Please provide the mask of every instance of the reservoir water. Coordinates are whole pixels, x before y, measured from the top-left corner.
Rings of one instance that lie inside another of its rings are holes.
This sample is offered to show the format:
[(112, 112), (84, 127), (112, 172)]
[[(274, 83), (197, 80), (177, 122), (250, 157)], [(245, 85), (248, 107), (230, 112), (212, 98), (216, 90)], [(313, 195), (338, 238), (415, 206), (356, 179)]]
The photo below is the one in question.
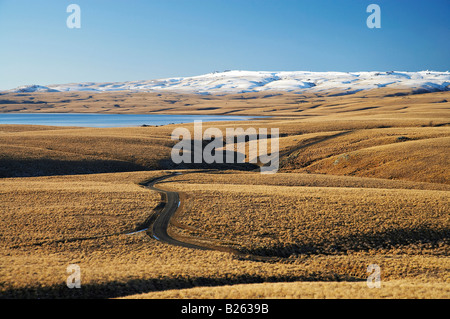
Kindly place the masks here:
[(0, 124), (46, 125), (49, 126), (67, 126), (90, 127), (136, 127), (144, 125), (164, 125), (171, 124), (190, 123), (196, 120), (201, 120), (205, 122), (220, 121), (242, 121), (263, 117), (249, 116), (206, 115), (175, 115), (153, 114), (109, 114), (87, 113), (0, 113)]

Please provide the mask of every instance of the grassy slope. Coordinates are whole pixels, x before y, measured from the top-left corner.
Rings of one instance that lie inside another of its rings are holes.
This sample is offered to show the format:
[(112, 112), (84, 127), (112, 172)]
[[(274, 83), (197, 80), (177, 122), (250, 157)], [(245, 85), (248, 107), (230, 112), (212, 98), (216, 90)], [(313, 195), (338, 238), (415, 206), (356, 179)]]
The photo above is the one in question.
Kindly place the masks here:
[[(210, 288), (153, 294), (145, 296), (182, 297), (303, 297), (293, 289), (305, 289), (306, 296), (323, 297), (416, 297), (423, 298), (448, 296), (449, 278), (448, 235), (442, 236), (448, 232), (448, 178), (446, 152), (448, 148), (448, 92), (390, 97), (394, 92), (379, 90), (347, 96), (321, 96), (279, 95), (263, 98), (257, 95), (194, 97), (190, 96), (141, 94), (130, 96), (124, 94), (88, 95), (83, 93), (19, 95), (3, 95), (0, 111), (54, 111), (141, 112), (178, 113), (188, 110), (199, 114), (212, 113), (289, 115), (288, 119), (277, 119), (234, 124), (239, 127), (278, 127), (283, 135), (279, 146), (290, 155), (283, 160), (280, 174), (266, 176), (254, 173), (202, 174), (179, 176), (176, 183), (170, 182), (162, 185), (186, 192), (187, 210), (179, 214), (173, 232), (185, 236), (196, 236), (256, 253), (289, 257), (275, 262), (258, 262), (220, 252), (191, 250), (159, 243), (144, 234), (120, 235), (115, 232), (131, 229), (141, 222), (158, 202), (159, 196), (136, 186), (139, 182), (161, 172), (141, 172), (50, 177), (0, 179), (1, 219), (0, 297), (69, 297), (92, 296), (117, 297), (160, 290), (269, 281), (303, 281), (298, 283)], [(111, 172), (160, 168), (160, 159), (166, 159), (173, 144), (168, 138), (174, 127), (102, 129), (62, 128), (0, 125), (0, 172), (9, 176)], [(382, 268), (383, 285), (392, 290), (363, 290), (357, 282), (367, 279), (367, 265), (377, 262)], [(79, 263), (83, 276), (83, 291), (67, 290), (65, 267), (71, 263)], [(216, 123), (211, 126), (226, 128), (232, 123)], [(301, 248), (306, 246), (316, 248), (306, 255)], [(72, 241), (73, 238), (100, 237)], [(23, 103), (28, 100), (48, 103)], [(316, 285), (307, 281), (323, 281)]]
[(353, 112), (357, 112), (372, 116), (379, 117), (382, 112), (395, 112), (403, 117), (409, 117), (412, 112), (437, 123), (442, 123), (443, 119), (438, 113), (446, 114), (445, 110), (448, 106), (448, 92), (438, 92), (427, 94), (411, 94), (412, 90), (396, 90), (384, 88), (380, 88), (348, 95), (335, 96), (337, 92), (322, 92), (302, 94), (293, 94), (284, 92), (231, 94), (232, 95), (191, 95), (171, 93), (134, 93), (118, 92), (104, 93), (78, 92), (56, 93), (3, 93), (0, 97), (0, 112), (46, 112), (107, 113), (133, 113), (137, 114), (148, 113), (173, 114), (219, 114), (242, 115), (267, 115), (307, 117), (332, 113), (342, 116), (348, 116)]
[(446, 127), (409, 127), (407, 128), (381, 128), (361, 130), (349, 130), (347, 134), (341, 135), (301, 149), (292, 153), (281, 161), (282, 171), (292, 172), (294, 171), (338, 175), (349, 175), (428, 182), (443, 183), (449, 184), (450, 180), (449, 171), (445, 169), (449, 164), (446, 152), (448, 148), (450, 130)]
[(155, 134), (155, 128), (100, 129), (82, 128), (56, 128), (51, 130), (30, 131), (24, 130), (19, 132), (7, 131), (0, 135), (0, 145), (2, 149), (0, 156), (0, 176), (5, 177), (99, 173), (142, 170), (155, 169), (159, 167), (159, 161), (170, 156), (170, 152), (173, 142), (167, 138), (167, 134), (164, 129), (160, 130)]
[(160, 196), (137, 185), (139, 181), (157, 175), (151, 171), (140, 173), (128, 173), (50, 177), (0, 179), (0, 200), (1, 222), (0, 226), (2, 234), (0, 245), (6, 249), (17, 246), (24, 246), (49, 242), (64, 241), (76, 238), (85, 238), (108, 235), (133, 230), (146, 219), (153, 209), (160, 201)]
[(381, 299), (385, 298), (394, 299), (446, 299), (450, 294), (450, 288), (448, 284), (442, 283), (430, 283), (400, 280), (383, 282), (380, 289), (369, 289), (366, 282), (305, 282), (283, 283), (271, 283), (251, 284), (216, 287), (201, 287), (179, 290), (170, 290), (162, 292), (156, 292), (141, 294), (125, 297), (127, 299), (262, 299), (266, 298), (273, 299)]
[(279, 186), (254, 185), (250, 188), (244, 188), (240, 185), (198, 184), (182, 184), (166, 185), (172, 189), (181, 189), (189, 195), (189, 204), (183, 212), (179, 214), (177, 224), (184, 232), (193, 237), (209, 238), (224, 245), (232, 246), (244, 252), (266, 256), (292, 257), (301, 254), (334, 254), (387, 249), (397, 249), (399, 253), (418, 253), (422, 250), (436, 249), (445, 243), (450, 233), (450, 220), (447, 213), (449, 204), (447, 191), (389, 189)]
[(444, 137), (430, 139), (371, 147), (338, 155), (333, 156), (320, 161), (309, 166), (308, 170), (313, 172), (340, 175), (352, 175), (393, 179), (397, 179), (448, 184), (450, 183), (450, 172), (448, 169), (450, 163), (448, 151), (450, 148), (450, 137)]

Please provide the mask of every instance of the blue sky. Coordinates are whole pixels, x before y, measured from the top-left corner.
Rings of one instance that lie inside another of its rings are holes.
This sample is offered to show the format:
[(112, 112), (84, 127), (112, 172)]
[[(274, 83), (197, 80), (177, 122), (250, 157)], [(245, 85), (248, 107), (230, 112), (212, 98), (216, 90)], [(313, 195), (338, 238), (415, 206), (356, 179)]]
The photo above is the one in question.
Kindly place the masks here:
[[(28, 84), (50, 84), (91, 81), (96, 82), (138, 80), (197, 75), (227, 69), (277, 71), (386, 71), (390, 70), (409, 71), (427, 70), (450, 71), (450, 0), (444, 0), (186, 0), (38, 0), (0, 0), (0, 90)], [(73, 2), (81, 7), (81, 29), (70, 29), (66, 26), (67, 6)], [(373, 2), (381, 6), (381, 29), (368, 29), (366, 7)]]

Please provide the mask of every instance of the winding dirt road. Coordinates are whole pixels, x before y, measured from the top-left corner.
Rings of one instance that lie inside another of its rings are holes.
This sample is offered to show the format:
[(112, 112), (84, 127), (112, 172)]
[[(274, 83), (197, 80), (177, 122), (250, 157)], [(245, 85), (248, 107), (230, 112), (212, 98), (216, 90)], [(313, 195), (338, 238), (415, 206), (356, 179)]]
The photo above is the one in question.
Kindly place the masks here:
[[(159, 212), (154, 220), (152, 225), (147, 229), (147, 233), (155, 239), (159, 241), (178, 246), (203, 250), (214, 250), (224, 252), (231, 253), (242, 258), (258, 261), (270, 261), (279, 260), (279, 257), (272, 257), (252, 255), (243, 253), (238, 250), (228, 247), (219, 246), (209, 243), (196, 244), (189, 242), (189, 239), (183, 237), (183, 241), (170, 236), (167, 231), (171, 218), (176, 212), (181, 203), (179, 193), (157, 188), (154, 185), (174, 176), (180, 175), (182, 173), (173, 173), (171, 174), (162, 176), (143, 183), (141, 185), (151, 190), (159, 192), (165, 200), (164, 207)], [(205, 170), (199, 172), (209, 172), (212, 170)], [(187, 174), (196, 172), (188, 172)]]
[(161, 193), (165, 199), (164, 207), (162, 208), (152, 226), (149, 230), (153, 238), (160, 241), (165, 242), (169, 244), (190, 248), (205, 250), (211, 249), (210, 248), (197, 245), (187, 242), (180, 241), (170, 236), (167, 231), (170, 221), (171, 217), (175, 214), (180, 204), (180, 198), (179, 193), (157, 188), (153, 185), (174, 176), (180, 175), (180, 173), (173, 173), (171, 174), (156, 178), (145, 183), (142, 185), (149, 189)]
[[(159, 241), (178, 246), (203, 250), (215, 250), (228, 252), (243, 256), (249, 257), (251, 255), (244, 254), (238, 250), (226, 247), (217, 246), (212, 244), (195, 244), (183, 238), (183, 241), (172, 237), (168, 233), (168, 229), (170, 222), (170, 220), (174, 215), (181, 204), (181, 201), (179, 193), (158, 188), (155, 187), (155, 184), (159, 183), (169, 178), (183, 174), (212, 172), (210, 171), (217, 171), (217, 169), (207, 170), (191, 171), (183, 173), (177, 172), (159, 177), (153, 179), (143, 183), (141, 185), (149, 189), (161, 193), (164, 201), (162, 209), (155, 210), (156, 214), (150, 217), (145, 223), (144, 227), (148, 228), (147, 233), (155, 239)], [(278, 155), (280, 160), (302, 149), (321, 142), (351, 133), (353, 131), (345, 131), (333, 135), (324, 137), (320, 139), (284, 152)], [(273, 257), (252, 256), (252, 258), (259, 259), (273, 259)], [(260, 171), (261, 167), (258, 167), (252, 171)]]

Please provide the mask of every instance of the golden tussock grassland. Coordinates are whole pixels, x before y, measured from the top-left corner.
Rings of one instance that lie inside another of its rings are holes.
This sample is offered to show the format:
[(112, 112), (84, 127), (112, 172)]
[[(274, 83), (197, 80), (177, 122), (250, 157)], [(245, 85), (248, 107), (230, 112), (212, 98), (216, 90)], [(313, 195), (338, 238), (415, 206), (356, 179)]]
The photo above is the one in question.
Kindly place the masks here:
[[(170, 152), (175, 142), (169, 139), (172, 130), (178, 126), (93, 129), (89, 128), (0, 125), (0, 298), (312, 298), (448, 298), (450, 294), (449, 232), (450, 228), (448, 153), (450, 139), (448, 92), (420, 94), (381, 89), (336, 96), (333, 92), (312, 94), (243, 94), (224, 96), (193, 96), (174, 94), (70, 93), (2, 94), (0, 112), (68, 112), (200, 114), (267, 115), (274, 117), (245, 122), (203, 123), (203, 127), (279, 128), (280, 134), (280, 168), (277, 174), (270, 175), (232, 170), (185, 174), (170, 178), (155, 186), (180, 193), (183, 204), (171, 221), (168, 233), (180, 240), (228, 249), (238, 253), (192, 249), (169, 245), (153, 239), (143, 227), (162, 203), (160, 194), (140, 186), (142, 182), (181, 168), (170, 163)], [(81, 268), (82, 289), (68, 289), (66, 266), (77, 263)], [(367, 266), (375, 263), (381, 267), (382, 289), (367, 289)], [(193, 124), (185, 124), (186, 128), (193, 130)]]
[(170, 188), (181, 189), (189, 195), (190, 206), (178, 215), (179, 223), (185, 225), (184, 229), (199, 237), (213, 238), (246, 252), (258, 255), (288, 257), (304, 254), (331, 254), (348, 253), (353, 251), (388, 250), (422, 253), (422, 250), (440, 255), (448, 254), (448, 242), (442, 238), (448, 238), (450, 225), (448, 192), (444, 191), (358, 188), (308, 187), (254, 185), (245, 189), (241, 185), (195, 184), (171, 184)]
[(427, 118), (438, 123), (442, 121), (442, 116), (447, 114), (445, 110), (448, 105), (448, 92), (437, 92), (425, 94), (419, 94), (410, 89), (400, 89), (380, 88), (343, 95), (339, 92), (328, 91), (302, 94), (281, 92), (262, 93), (250, 93), (219, 95), (204, 95), (168, 93), (139, 93), (117, 92), (94, 93), (86, 92), (30, 93), (2, 93), (0, 101), (0, 112), (4, 113), (8, 112), (79, 113), (126, 113), (143, 114), (148, 113), (171, 114), (211, 114), (287, 116), (291, 118), (300, 116), (305, 118), (333, 114), (342, 118), (351, 116), (356, 113), (371, 116), (375, 118), (382, 118), (385, 114), (394, 112), (404, 118)]
[(39, 245), (47, 242), (64, 241), (80, 238), (87, 238), (135, 230), (148, 216), (160, 200), (160, 196), (137, 185), (140, 180), (155, 175), (149, 172), (143, 174), (129, 173), (49, 177), (0, 179), (0, 204), (2, 227), (2, 247), (28, 246)]
[(393, 280), (382, 284), (382, 289), (368, 289), (366, 282), (303, 282), (281, 283), (241, 284), (240, 285), (213, 287), (199, 287), (179, 290), (175, 289), (162, 292), (154, 292), (135, 295), (122, 298), (129, 299), (244, 299), (262, 299), (369, 299), (403, 299), (407, 298), (412, 299), (438, 299), (449, 294), (448, 284), (442, 283), (409, 282), (404, 280)]

